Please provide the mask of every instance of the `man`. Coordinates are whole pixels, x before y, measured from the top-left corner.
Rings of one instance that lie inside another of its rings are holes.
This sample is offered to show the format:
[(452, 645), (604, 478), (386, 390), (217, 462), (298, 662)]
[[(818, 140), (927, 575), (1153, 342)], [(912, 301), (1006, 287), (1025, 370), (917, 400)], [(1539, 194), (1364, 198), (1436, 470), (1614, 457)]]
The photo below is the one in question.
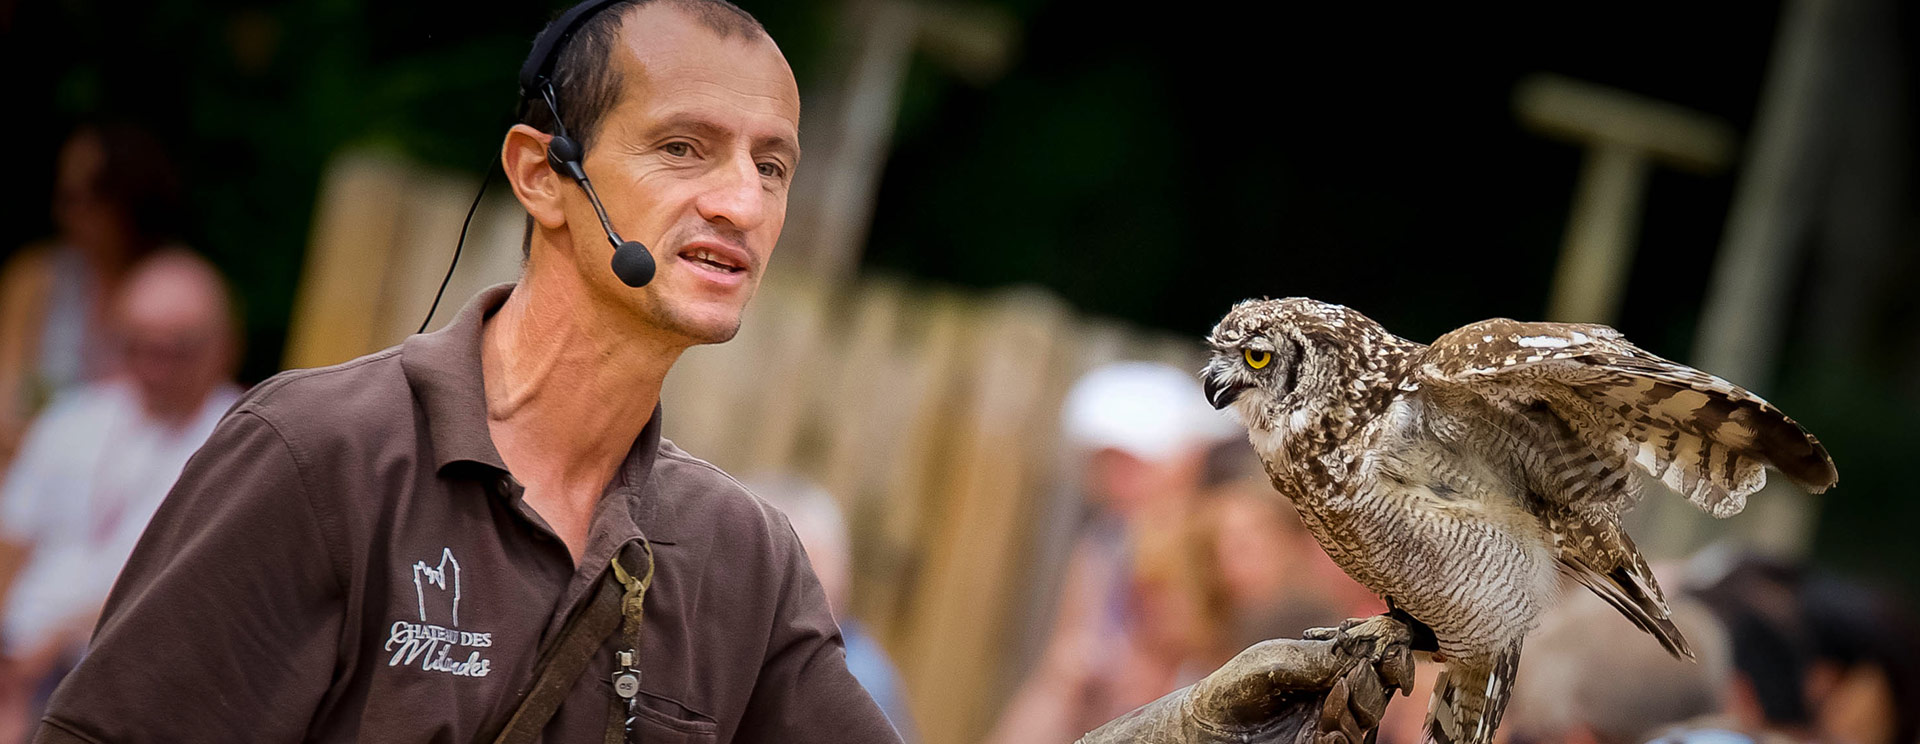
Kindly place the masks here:
[(150, 134), (129, 124), (109, 121), (86, 124), (76, 129), (59, 149), (52, 204), (56, 234), (46, 241), (27, 245), (0, 265), (0, 468), (11, 459), (29, 421), (56, 394), (73, 385), (97, 382), (121, 371), (116, 346), (108, 340), (109, 302), (135, 263), (177, 237), (182, 193), (180, 180), (163, 146)]
[[(658, 273), (637, 290), (608, 269), (610, 252), (588, 192), (548, 162), (558, 125), (536, 105), (503, 142), (503, 170), (532, 221), (522, 281), (482, 292), (445, 329), (336, 367), (287, 373), (256, 387), (236, 406), (185, 471), (117, 583), (88, 656), (53, 698), (40, 741), (480, 741), (505, 728), (508, 741), (898, 742), (882, 713), (849, 673), (829, 605), (787, 520), (718, 470), (661, 440), (660, 383), (685, 348), (730, 339), (765, 269), (782, 225), (797, 153), (798, 90), (780, 50), (751, 17), (719, 0), (620, 3), (589, 18), (564, 46), (553, 69), (560, 114), (615, 228), (650, 248)], [(645, 607), (634, 639), (624, 629), (601, 640), (576, 632), (612, 580), (631, 587), (621, 611)], [(580, 674), (555, 672), (580, 638), (589, 643)]]
[[(787, 187), (797, 160), (798, 88), (777, 46), (748, 16), (720, 2), (667, 1), (602, 11), (578, 31), (556, 64), (562, 113), (614, 226), (653, 249), (659, 273), (644, 289), (625, 287), (607, 268), (609, 251), (585, 192), (547, 164), (548, 131), (518, 124), (507, 133), (501, 156), (509, 182), (533, 220), (527, 264), (519, 285), (484, 291), (444, 330), (341, 366), (283, 374), (249, 392), (186, 470), (116, 586), (90, 653), (53, 700), (40, 738), (50, 741), (468, 741), (500, 725), (530, 685), (541, 648), (591, 596), (616, 551), (645, 537), (657, 561), (639, 646), (640, 691), (630, 726), (638, 740), (895, 742), (895, 733), (848, 672), (827, 602), (785, 520), (717, 470), (659, 439), (658, 390), (673, 362), (687, 347), (730, 339), (762, 275), (784, 220)], [(570, 687), (545, 732), (545, 741), (600, 741), (608, 725), (616, 636)]]
[(179, 250), (165, 250), (136, 265), (112, 305), (111, 326), (125, 374), (63, 393), (35, 422), (0, 491), (0, 580), (7, 586), (1, 639), (14, 676), (15, 703), (28, 703), (27, 696), (41, 700), (81, 651), (120, 568), (184, 464), (241, 393), (230, 381), (237, 359), (237, 337), (226, 287), (215, 269), (201, 258)]

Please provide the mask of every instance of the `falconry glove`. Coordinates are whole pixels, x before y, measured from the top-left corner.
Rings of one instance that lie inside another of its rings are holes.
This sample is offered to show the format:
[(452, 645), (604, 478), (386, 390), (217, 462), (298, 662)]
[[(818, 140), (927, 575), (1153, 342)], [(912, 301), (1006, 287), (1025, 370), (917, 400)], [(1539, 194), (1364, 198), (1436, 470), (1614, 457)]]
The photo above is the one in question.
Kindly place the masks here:
[(1414, 668), (1409, 630), (1391, 617), (1379, 616), (1362, 621), (1350, 621), (1339, 629), (1313, 629), (1302, 639), (1269, 640), (1252, 646), (1196, 684), (1174, 692), (1110, 722), (1083, 737), (1079, 744), (1227, 744), (1360, 744), (1369, 740), (1394, 690), (1411, 690)]

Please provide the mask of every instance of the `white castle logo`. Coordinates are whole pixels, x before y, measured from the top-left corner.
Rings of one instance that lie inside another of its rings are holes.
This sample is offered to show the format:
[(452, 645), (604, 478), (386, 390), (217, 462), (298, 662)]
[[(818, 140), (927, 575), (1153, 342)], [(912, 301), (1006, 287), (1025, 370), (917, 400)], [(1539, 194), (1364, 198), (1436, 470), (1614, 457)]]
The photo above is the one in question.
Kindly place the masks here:
[(459, 626), (460, 576), (460, 568), (449, 547), (444, 549), (437, 566), (430, 566), (424, 561), (418, 561), (413, 565), (412, 576), (418, 601), (420, 622), (429, 622), (427, 607), (428, 586), (433, 586), (443, 593), (451, 590), (451, 616), (449, 625)]

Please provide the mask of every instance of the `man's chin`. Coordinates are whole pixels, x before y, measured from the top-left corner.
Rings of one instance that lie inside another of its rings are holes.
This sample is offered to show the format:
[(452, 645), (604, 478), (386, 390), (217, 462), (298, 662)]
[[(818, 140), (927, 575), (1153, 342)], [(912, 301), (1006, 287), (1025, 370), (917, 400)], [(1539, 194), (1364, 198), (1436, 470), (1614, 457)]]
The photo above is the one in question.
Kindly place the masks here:
[(689, 332), (685, 334), (694, 339), (696, 344), (705, 345), (724, 343), (733, 339), (737, 334), (741, 326), (740, 320), (736, 317), (730, 324), (719, 324), (706, 327), (699, 332)]
[(717, 344), (731, 340), (736, 336), (741, 326), (741, 312), (713, 312), (709, 313), (691, 312), (669, 307), (662, 307), (654, 315), (654, 321), (662, 329), (686, 338), (694, 345)]

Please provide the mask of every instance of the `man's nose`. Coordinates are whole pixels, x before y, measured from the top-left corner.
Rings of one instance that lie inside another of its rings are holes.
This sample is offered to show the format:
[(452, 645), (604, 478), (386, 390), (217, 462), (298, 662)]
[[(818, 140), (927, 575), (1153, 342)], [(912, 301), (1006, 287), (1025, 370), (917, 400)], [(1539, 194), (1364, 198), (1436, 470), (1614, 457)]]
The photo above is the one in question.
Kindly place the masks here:
[(709, 222), (725, 222), (742, 231), (751, 231), (765, 219), (770, 195), (758, 171), (758, 166), (750, 157), (742, 156), (730, 159), (710, 172), (697, 200), (697, 207), (701, 217)]

